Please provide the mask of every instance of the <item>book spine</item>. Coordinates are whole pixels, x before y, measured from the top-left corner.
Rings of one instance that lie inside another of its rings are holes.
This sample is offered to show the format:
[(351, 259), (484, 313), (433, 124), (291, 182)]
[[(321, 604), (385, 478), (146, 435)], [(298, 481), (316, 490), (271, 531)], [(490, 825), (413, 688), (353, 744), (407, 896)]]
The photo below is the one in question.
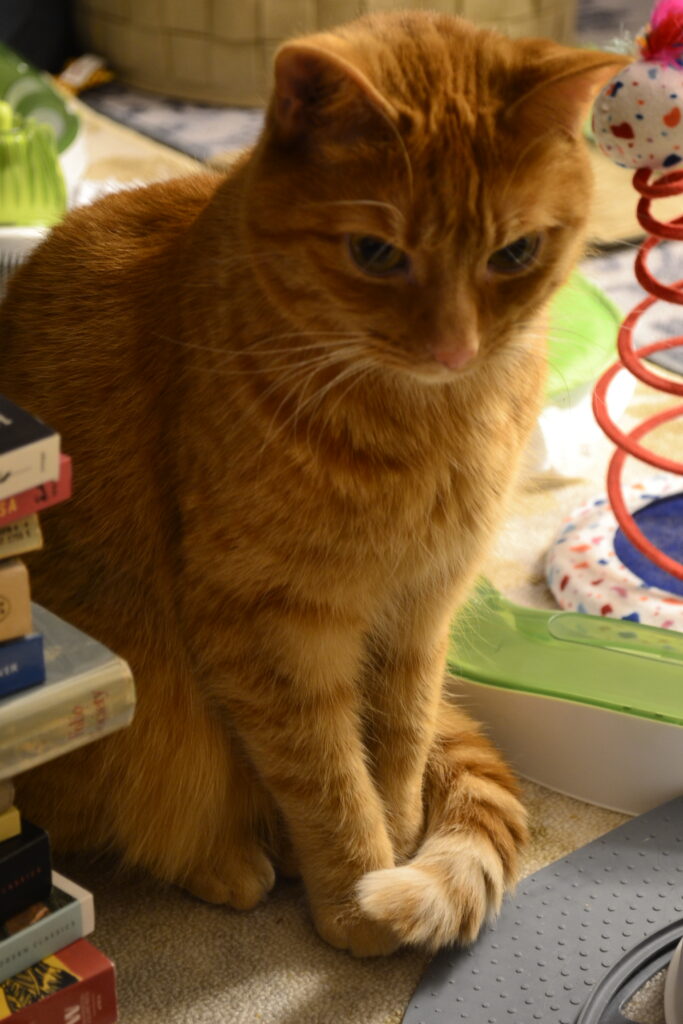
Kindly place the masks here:
[(13, 806), (15, 797), (15, 788), (11, 779), (5, 779), (0, 782), (0, 811), (3, 813), (8, 810)]
[(67, 455), (61, 454), (60, 460), (59, 480), (47, 482), (18, 494), (0, 500), (0, 526), (4, 526), (35, 513), (39, 513), (46, 509), (66, 500), (71, 497), (72, 489), (72, 469), (71, 458)]
[(0, 559), (4, 559), (18, 556), (43, 548), (43, 538), (37, 514), (34, 513), (7, 525), (0, 525)]
[(17, 718), (4, 723), (0, 729), (0, 778), (11, 777), (127, 726), (131, 722), (135, 707), (135, 690), (131, 674), (124, 661), (120, 661), (116, 678), (103, 679), (87, 688), (52, 694), (45, 693), (46, 699), (52, 698), (48, 706), (23, 719)]
[[(75, 898), (72, 902), (53, 911), (41, 920), (0, 941), (0, 983), (28, 968), (88, 934), (94, 929), (93, 897), (88, 891), (81, 890), (80, 898)], [(89, 901), (89, 908), (84, 904)]]
[(12, 496), (53, 480), (58, 480), (59, 474), (60, 436), (54, 433), (49, 436), (0, 455), (0, 499)]
[(20, 637), (32, 631), (32, 621), (29, 578), (26, 566), (17, 558), (0, 564), (0, 642)]
[(0, 848), (0, 919), (6, 920), (24, 911), (33, 904), (47, 899), (51, 889), (51, 853), (48, 835), (45, 831), (26, 822), (20, 836), (5, 841)]
[(38, 634), (32, 634), (12, 641), (0, 642), (0, 697), (4, 697), (43, 683), (46, 677), (43, 643), (43, 637)]
[(14, 806), (11, 806), (0, 815), (0, 843), (6, 840), (19, 835), (21, 832), (21, 821), (18, 809)]
[(8, 1018), (9, 1024), (116, 1024), (117, 1016), (116, 978), (114, 965), (110, 962), (108, 966), (73, 983), (25, 1007), (18, 1009)]

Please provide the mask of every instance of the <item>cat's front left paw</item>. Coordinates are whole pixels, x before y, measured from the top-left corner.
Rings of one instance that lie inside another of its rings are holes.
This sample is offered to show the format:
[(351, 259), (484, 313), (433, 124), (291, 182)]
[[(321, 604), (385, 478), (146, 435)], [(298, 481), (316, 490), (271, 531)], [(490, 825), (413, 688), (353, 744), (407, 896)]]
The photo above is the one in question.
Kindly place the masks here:
[(402, 944), (422, 946), (433, 952), (453, 942), (468, 943), (475, 939), (487, 917), (492, 917), (498, 912), (506, 886), (503, 864), (491, 843), (483, 837), (453, 834), (447, 837), (434, 837), (425, 842), (414, 859), (402, 866), (369, 872), (359, 881), (357, 892), (359, 905), (366, 916), (388, 927)]

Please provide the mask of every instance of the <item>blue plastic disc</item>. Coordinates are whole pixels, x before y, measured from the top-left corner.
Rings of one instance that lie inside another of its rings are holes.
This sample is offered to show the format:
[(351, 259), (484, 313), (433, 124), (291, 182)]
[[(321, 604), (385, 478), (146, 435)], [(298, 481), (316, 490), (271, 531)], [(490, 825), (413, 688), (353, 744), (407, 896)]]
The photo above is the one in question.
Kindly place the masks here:
[[(634, 513), (633, 517), (639, 528), (649, 541), (665, 554), (679, 563), (683, 563), (683, 492), (654, 500), (638, 511)], [(654, 565), (647, 556), (634, 547), (621, 530), (617, 529), (615, 537), (614, 549), (617, 556), (626, 567), (643, 580), (646, 584), (679, 596), (683, 596), (683, 581)]]

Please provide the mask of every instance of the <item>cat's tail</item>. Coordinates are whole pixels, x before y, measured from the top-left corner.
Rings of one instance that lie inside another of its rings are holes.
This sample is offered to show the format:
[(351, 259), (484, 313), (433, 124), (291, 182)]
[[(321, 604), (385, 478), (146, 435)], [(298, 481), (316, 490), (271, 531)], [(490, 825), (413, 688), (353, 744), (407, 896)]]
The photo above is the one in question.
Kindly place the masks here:
[(425, 776), (426, 830), (424, 840), (411, 861), (401, 866), (372, 872), (361, 878), (357, 896), (366, 915), (389, 925), (403, 944), (418, 944), (432, 951), (452, 942), (471, 943), (486, 919), (497, 914), (505, 891), (513, 886), (517, 877), (519, 852), (527, 837), (526, 813), (519, 800), (516, 780), (492, 744), (482, 734), (478, 725), (463, 712), (444, 703), (441, 710), (438, 731)]

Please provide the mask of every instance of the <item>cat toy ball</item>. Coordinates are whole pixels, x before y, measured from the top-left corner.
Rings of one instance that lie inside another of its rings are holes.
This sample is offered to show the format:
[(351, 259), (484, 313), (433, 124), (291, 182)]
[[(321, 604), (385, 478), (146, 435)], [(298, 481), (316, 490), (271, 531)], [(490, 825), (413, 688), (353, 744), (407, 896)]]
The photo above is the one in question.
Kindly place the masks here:
[[(548, 582), (561, 608), (629, 620), (683, 631), (683, 490), (677, 476), (683, 475), (683, 462), (658, 455), (643, 444), (642, 439), (657, 426), (683, 416), (683, 404), (663, 410), (625, 433), (612, 419), (607, 408), (608, 392), (617, 374), (627, 371), (655, 389), (683, 397), (683, 382), (663, 376), (644, 366), (645, 358), (667, 365), (664, 353), (683, 344), (683, 334), (634, 348), (633, 333), (644, 313), (658, 300), (683, 306), (683, 279), (669, 285), (658, 280), (648, 268), (648, 255), (662, 240), (683, 240), (683, 215), (664, 224), (650, 213), (651, 200), (683, 193), (683, 0), (662, 0), (654, 9), (651, 22), (638, 41), (642, 57), (619, 71), (601, 91), (594, 106), (593, 128), (598, 147), (619, 166), (635, 169), (633, 184), (640, 196), (636, 216), (647, 233), (635, 260), (635, 277), (649, 295), (625, 317), (618, 334), (619, 360), (599, 379), (593, 394), (593, 412), (600, 426), (617, 447), (607, 470), (608, 500), (593, 501), (573, 515), (550, 550), (547, 568)], [(628, 455), (666, 472), (646, 484), (628, 488), (622, 482), (623, 466)]]

